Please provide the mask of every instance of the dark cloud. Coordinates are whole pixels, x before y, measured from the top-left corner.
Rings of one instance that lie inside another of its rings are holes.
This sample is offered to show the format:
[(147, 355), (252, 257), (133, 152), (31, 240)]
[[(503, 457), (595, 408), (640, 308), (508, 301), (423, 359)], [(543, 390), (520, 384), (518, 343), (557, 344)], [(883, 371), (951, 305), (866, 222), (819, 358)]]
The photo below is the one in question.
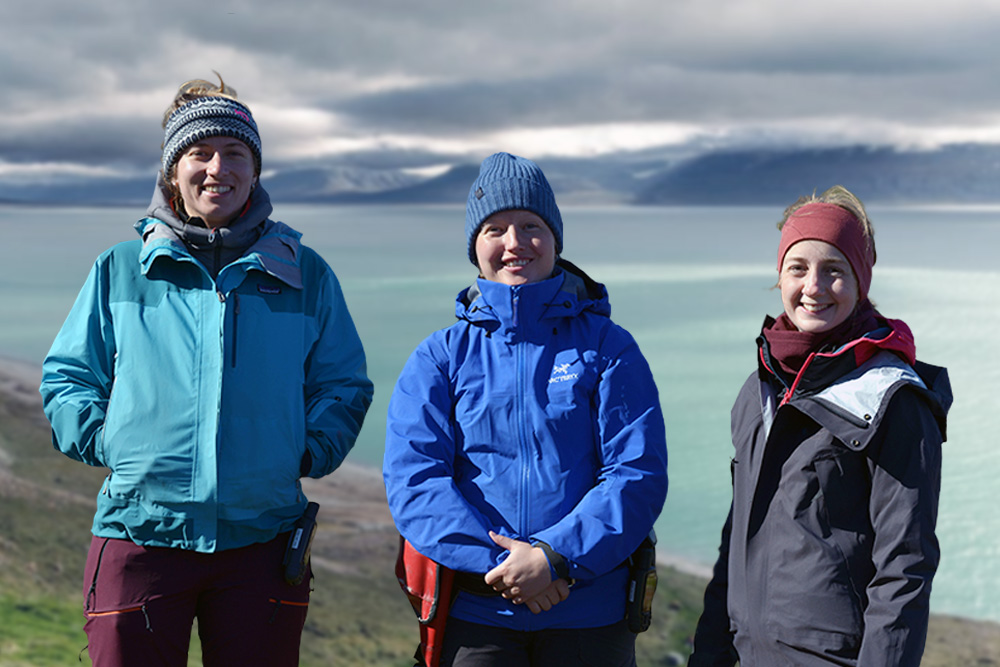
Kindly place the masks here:
[[(951, 72), (924, 72), (898, 76), (870, 73), (854, 76), (813, 71), (774, 71), (765, 73), (743, 69), (693, 69), (639, 64), (629, 71), (567, 71), (544, 78), (474, 80), (362, 95), (339, 103), (336, 111), (349, 116), (354, 129), (382, 128), (402, 132), (425, 132), (443, 135), (465, 135), (472, 132), (543, 126), (670, 122), (714, 125), (764, 123), (840, 117), (879, 122), (935, 123), (962, 122), (970, 106), (956, 107), (955, 100), (967, 96), (975, 77)], [(978, 92), (982, 109), (990, 109), (1000, 101), (996, 88)]]
[[(257, 0), (178, 0), (164, 4), (103, 0), (21, 3), (6, 8), (1, 30), (0, 163), (59, 163), (140, 168), (158, 157), (160, 115), (180, 81), (219, 70), (256, 110), (273, 160), (293, 159), (282, 148), (338, 139), (380, 138), (371, 145), (339, 148), (338, 159), (382, 164), (397, 159), (408, 166), (467, 154), (457, 144), (487, 133), (542, 128), (669, 123), (684, 124), (723, 140), (787, 140), (812, 128), (827, 137), (843, 130), (876, 136), (885, 126), (910, 138), (958, 129), (999, 135), (994, 110), (999, 102), (992, 69), (999, 56), (1000, 10), (976, 0), (953, 0), (947, 8), (910, 6), (903, 13), (885, 3), (849, 0), (834, 4), (781, 0), (627, 0), (615, 3), (580, 3), (576, 0), (509, 0), (503, 3), (459, 3), (448, 0), (384, 0), (373, 3), (315, 0), (274, 3)], [(311, 112), (311, 126), (283, 114)], [(396, 134), (406, 135), (407, 142), (392, 142)]]
[(26, 163), (47, 162), (61, 163), (80, 162), (91, 164), (114, 164), (123, 167), (127, 166), (142, 167), (157, 163), (163, 135), (158, 126), (151, 127), (147, 118), (69, 118), (63, 119), (49, 127), (32, 126), (29, 131), (0, 125), (0, 155), (8, 162)]

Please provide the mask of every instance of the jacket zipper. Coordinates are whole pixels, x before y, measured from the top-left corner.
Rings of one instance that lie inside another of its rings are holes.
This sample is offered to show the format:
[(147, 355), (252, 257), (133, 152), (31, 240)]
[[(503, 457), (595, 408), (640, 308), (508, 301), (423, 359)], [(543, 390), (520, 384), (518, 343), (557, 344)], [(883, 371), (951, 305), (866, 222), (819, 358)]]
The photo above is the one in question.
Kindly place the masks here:
[[(525, 345), (520, 336), (518, 307), (519, 303), (518, 287), (513, 289), (512, 314), (513, 333), (515, 346), (516, 382), (516, 409), (519, 449), (521, 460), (520, 513), (520, 524), (517, 529), (519, 539), (527, 540), (530, 524), (529, 520), (531, 512), (530, 497), (532, 452), (529, 443), (525, 404), (526, 400)], [(532, 618), (524, 618), (522, 630), (529, 631), (533, 629)]]
[[(106, 462), (106, 440), (107, 418), (110, 411), (117, 383), (117, 366), (119, 353), (116, 351), (113, 356), (112, 375), (112, 381), (107, 404), (104, 421), (101, 431), (99, 442), (95, 441), (94, 448), (100, 447), (99, 457)], [(106, 479), (110, 480), (111, 473), (109, 473)], [(93, 455), (98, 456), (98, 452), (95, 451)]]
[(814, 352), (809, 354), (809, 355), (796, 375), (791, 386), (787, 387), (784, 395), (780, 402), (779, 407), (788, 403), (791, 399), (799, 385), (801, 379), (817, 354)]
[(530, 454), (526, 430), (525, 415), (525, 392), (524, 388), (525, 376), (524, 347), (519, 339), (518, 322), (518, 313), (519, 297), (517, 288), (514, 288), (512, 298), (512, 319), (515, 350), (516, 408), (516, 415), (518, 423), (518, 441), (521, 460), (521, 484), (519, 492), (520, 500), (520, 524), (517, 529), (520, 536), (525, 536), (529, 525), (529, 509), (528, 505), (530, 482)]
[(236, 369), (237, 363), (238, 322), (240, 311), (240, 305), (239, 294), (235, 292), (233, 294), (233, 322), (231, 348), (231, 367)]
[(208, 242), (213, 246), (213, 260), (212, 275), (217, 276), (222, 267), (220, 266), (221, 258), (221, 245), (216, 245), (217, 231), (215, 228), (211, 228), (208, 238)]
[[(238, 320), (240, 305), (239, 294), (232, 291), (232, 310), (233, 314), (230, 359), (231, 367), (235, 368), (237, 364), (237, 344)], [(221, 341), (224, 356), (225, 334), (225, 321), (226, 313), (225, 306), (222, 314)], [(220, 303), (225, 304), (227, 300), (226, 295), (220, 290), (216, 291)]]
[(522, 460), (521, 515), (521, 525), (518, 531), (522, 536), (526, 536), (529, 524), (529, 509), (528, 505), (530, 482), (530, 464), (531, 454), (526, 433), (524, 377), (524, 347), (518, 342), (516, 350), (517, 376), (517, 394), (518, 406), (517, 411), (518, 419), (519, 447)]

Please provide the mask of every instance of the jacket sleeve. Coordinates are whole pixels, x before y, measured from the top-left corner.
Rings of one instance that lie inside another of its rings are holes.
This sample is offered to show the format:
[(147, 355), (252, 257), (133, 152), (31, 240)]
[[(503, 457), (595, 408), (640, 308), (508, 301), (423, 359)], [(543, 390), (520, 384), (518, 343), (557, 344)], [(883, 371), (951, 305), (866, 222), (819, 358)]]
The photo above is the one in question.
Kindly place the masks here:
[(688, 662), (688, 667), (734, 667), (738, 658), (733, 645), (733, 635), (731, 631), (728, 610), (728, 565), (732, 515), (732, 507), (729, 514), (723, 528), (719, 556), (713, 570), (713, 576), (706, 588), (704, 596), (704, 608), (697, 625), (694, 640), (694, 651)]
[(421, 554), (452, 569), (468, 572), (485, 573), (497, 564), (502, 550), (488, 538), (488, 531), (496, 527), (461, 494), (454, 482), (457, 441), (452, 421), (454, 401), (449, 374), (437, 338), (433, 336), (418, 347), (410, 357), (402, 370), (389, 403), (383, 473), (389, 507), (398, 530)]
[(874, 534), (872, 549), (874, 574), (867, 589), (868, 602), (864, 615), (865, 630), (858, 662), (859, 667), (890, 666), (919, 666), (926, 638), (931, 582), (938, 565), (940, 553), (935, 531), (940, 485), (942, 435), (930, 410), (915, 390), (902, 389), (891, 399), (880, 427), (880, 437), (869, 445), (872, 480), (869, 512)]
[(626, 560), (650, 531), (663, 506), (667, 492), (667, 454), (664, 424), (657, 391), (649, 366), (632, 337), (619, 328), (625, 344), (608, 356), (593, 398), (601, 466), (596, 483), (567, 515), (553, 525), (530, 536), (531, 540), (544, 542), (566, 559), (571, 577), (584, 579), (597, 577), (610, 571)]
[(347, 306), (339, 283), (331, 270), (323, 264), (324, 272), (322, 276), (316, 315), (318, 331), (316, 340), (305, 361), (305, 393), (307, 458), (302, 467), (303, 476), (318, 478), (331, 473), (341, 464), (356, 441), (373, 396), (373, 385), (367, 376), (365, 353)]
[(112, 387), (116, 346), (108, 300), (108, 266), (104, 255), (93, 267), (71, 310), (43, 362), (40, 390), (44, 411), (51, 424), (53, 447), (72, 458), (96, 467), (105, 465), (100, 445), (104, 422)]

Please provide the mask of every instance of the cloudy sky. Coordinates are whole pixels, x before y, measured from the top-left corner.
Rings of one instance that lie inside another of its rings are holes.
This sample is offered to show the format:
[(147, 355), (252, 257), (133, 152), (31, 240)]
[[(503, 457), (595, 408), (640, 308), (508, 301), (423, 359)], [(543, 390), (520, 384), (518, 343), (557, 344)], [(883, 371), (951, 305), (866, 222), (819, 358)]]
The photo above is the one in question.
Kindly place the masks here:
[(918, 148), (965, 141), (1000, 142), (1000, 1), (960, 0), (937, 3), (878, 0), (505, 0), (282, 0), (91, 0), (87, 2), (14, 0), (0, 12), (3, 95), (0, 99), (0, 177), (35, 179), (87, 173), (134, 175), (136, 170), (155, 171), (159, 155), (161, 115), (180, 82), (220, 72), (251, 107), (261, 127), (266, 164), (314, 162), (428, 168), (507, 149), (537, 158), (560, 155), (583, 156), (656, 147), (689, 150), (764, 144), (825, 145), (872, 143)]

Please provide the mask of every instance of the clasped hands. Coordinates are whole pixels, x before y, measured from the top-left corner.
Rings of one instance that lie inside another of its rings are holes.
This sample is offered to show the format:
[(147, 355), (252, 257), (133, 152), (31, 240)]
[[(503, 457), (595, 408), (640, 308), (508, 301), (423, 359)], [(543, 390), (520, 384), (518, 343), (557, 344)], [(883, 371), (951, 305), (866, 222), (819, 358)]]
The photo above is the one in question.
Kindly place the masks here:
[(489, 535), (496, 544), (510, 553), (502, 563), (485, 574), (485, 582), (505, 598), (516, 604), (525, 604), (532, 613), (537, 614), (548, 610), (569, 596), (569, 583), (564, 579), (560, 578), (553, 581), (548, 560), (543, 550), (528, 543), (500, 535), (490, 531)]

